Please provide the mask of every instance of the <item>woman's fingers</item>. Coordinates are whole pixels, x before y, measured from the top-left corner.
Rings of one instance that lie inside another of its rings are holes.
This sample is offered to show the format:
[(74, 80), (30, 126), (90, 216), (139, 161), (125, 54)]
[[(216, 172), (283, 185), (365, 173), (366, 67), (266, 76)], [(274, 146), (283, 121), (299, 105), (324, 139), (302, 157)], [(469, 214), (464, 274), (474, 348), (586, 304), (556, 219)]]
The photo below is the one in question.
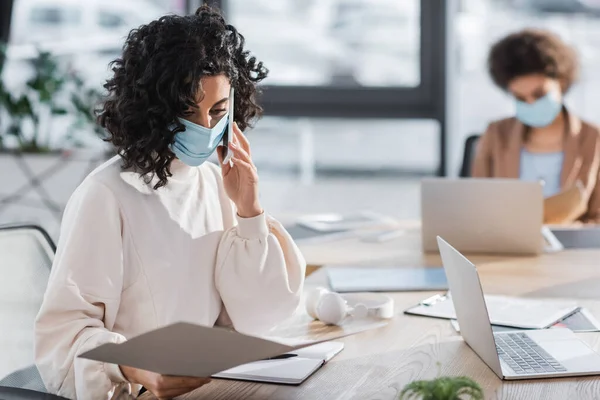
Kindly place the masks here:
[[(233, 128), (234, 134), (229, 144), (229, 149), (232, 153), (232, 159), (231, 159), (233, 166), (238, 166), (241, 170), (245, 170), (253, 175), (256, 175), (257, 170), (251, 158), (250, 151), (250, 146), (248, 141), (235, 122)], [(223, 165), (223, 158), (222, 150), (220, 150), (218, 156), (219, 156), (219, 160), (222, 166), (222, 173), (225, 177), (232, 169), (232, 164)]]
[(238, 126), (237, 123), (234, 123), (234, 135), (237, 140), (237, 141), (244, 151), (250, 156), (251, 156), (250, 144), (246, 137)]
[(241, 159), (233, 157), (235, 158), (232, 159), (234, 167), (236, 167), (244, 171), (251, 176), (252, 179), (256, 180), (257, 178), (257, 172), (256, 167), (252, 164), (245, 161)]
[(250, 164), (254, 164), (253, 163), (249, 154), (241, 147), (237, 144), (231, 143), (230, 146), (230, 150), (233, 151), (233, 157), (240, 159)]
[[(223, 161), (223, 154), (224, 146), (218, 146), (217, 151), (218, 158), (221, 166), (223, 176), (227, 175), (231, 169), (231, 163), (229, 162), (224, 164)], [(231, 151), (231, 148), (230, 150), (227, 151)]]

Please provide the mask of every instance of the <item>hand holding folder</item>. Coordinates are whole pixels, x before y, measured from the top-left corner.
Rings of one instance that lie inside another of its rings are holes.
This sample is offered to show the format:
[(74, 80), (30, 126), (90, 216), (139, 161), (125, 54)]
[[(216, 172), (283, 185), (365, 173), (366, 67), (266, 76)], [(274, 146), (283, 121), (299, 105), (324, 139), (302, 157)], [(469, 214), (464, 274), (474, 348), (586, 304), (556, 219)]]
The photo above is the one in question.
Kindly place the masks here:
[(163, 327), (130, 339), (120, 344), (106, 343), (90, 351), (83, 353), (79, 357), (118, 365), (122, 365), (170, 376), (193, 377), (208, 377), (240, 365), (275, 357), (284, 354), (300, 350), (316, 344), (323, 343), (386, 325), (385, 321), (377, 324), (336, 332), (336, 336), (323, 340), (310, 341), (288, 340), (275, 341), (248, 335), (218, 327), (209, 327), (186, 323), (178, 323)]
[(563, 224), (572, 222), (576, 220), (585, 212), (587, 199), (584, 186), (581, 181), (577, 181), (575, 185), (553, 196), (549, 197), (544, 200), (544, 224)]

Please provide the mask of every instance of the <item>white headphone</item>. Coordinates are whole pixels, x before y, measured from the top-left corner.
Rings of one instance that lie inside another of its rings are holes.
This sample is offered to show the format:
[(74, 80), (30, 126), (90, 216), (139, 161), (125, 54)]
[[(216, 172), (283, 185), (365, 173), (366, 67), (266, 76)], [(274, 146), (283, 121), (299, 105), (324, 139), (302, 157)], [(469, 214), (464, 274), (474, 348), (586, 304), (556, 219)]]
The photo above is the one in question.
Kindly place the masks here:
[(306, 301), (306, 305), (307, 313), (313, 318), (331, 325), (339, 325), (349, 316), (357, 318), (365, 318), (369, 317), (383, 319), (389, 319), (393, 317), (394, 313), (394, 304), (392, 299), (388, 296), (380, 294), (368, 293), (339, 294), (321, 287), (312, 290), (307, 294)]

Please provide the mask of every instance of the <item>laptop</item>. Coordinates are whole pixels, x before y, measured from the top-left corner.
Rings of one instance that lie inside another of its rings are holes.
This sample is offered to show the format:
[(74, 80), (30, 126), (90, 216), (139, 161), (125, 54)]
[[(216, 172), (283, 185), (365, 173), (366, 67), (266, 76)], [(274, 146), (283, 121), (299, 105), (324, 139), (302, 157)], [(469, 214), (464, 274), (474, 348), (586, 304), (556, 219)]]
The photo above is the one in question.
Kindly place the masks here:
[(422, 180), (421, 190), (422, 243), (424, 252), (437, 252), (436, 236), (447, 238), (458, 250), (467, 253), (511, 254), (520, 255), (538, 255), (544, 250), (545, 244), (541, 233), (543, 224), (543, 197), (542, 184), (537, 182), (527, 182), (514, 179), (456, 179), (431, 178)]
[(458, 251), (443, 239), (437, 237), (443, 265), (445, 269), (462, 337), (478, 356), (502, 379), (511, 380), (573, 376), (600, 375), (600, 356), (570, 330), (564, 328), (493, 333), (478, 274), (474, 265)]

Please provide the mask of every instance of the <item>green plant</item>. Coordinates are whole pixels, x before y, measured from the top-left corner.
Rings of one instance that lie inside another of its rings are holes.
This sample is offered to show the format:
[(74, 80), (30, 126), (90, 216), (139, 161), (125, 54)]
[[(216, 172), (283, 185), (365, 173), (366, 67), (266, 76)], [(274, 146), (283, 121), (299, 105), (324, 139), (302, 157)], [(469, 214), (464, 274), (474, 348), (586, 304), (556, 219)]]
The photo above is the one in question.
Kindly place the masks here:
[[(6, 117), (0, 137), (0, 149), (7, 145), (3, 139), (5, 135), (14, 137), (20, 151), (37, 153), (50, 151), (50, 142), (56, 118), (68, 115), (63, 121), (66, 125), (68, 120), (73, 120), (62, 136), (62, 141), (74, 146), (80, 145), (77, 134), (80, 130), (91, 129), (98, 135), (102, 136), (102, 129), (96, 125), (93, 110), (101, 97), (98, 91), (86, 87), (83, 80), (74, 72), (61, 67), (55, 58), (49, 52), (38, 51), (37, 57), (29, 61), (33, 74), (20, 93), (11, 92), (0, 79), (0, 112)], [(5, 59), (6, 46), (0, 46), (0, 59)]]
[(464, 400), (468, 399), (477, 400), (484, 400), (483, 391), (478, 383), (467, 377), (439, 377), (428, 381), (424, 380), (412, 382), (405, 386), (399, 396), (399, 400), (421, 399), (422, 400)]
[(55, 59), (48, 52), (40, 51), (36, 57), (29, 61), (31, 67), (34, 72), (30, 79), (26, 81), (25, 91), (16, 95), (7, 90), (4, 84), (0, 88), (0, 104), (5, 110), (9, 117), (9, 121), (6, 133), (15, 137), (19, 145), (20, 150), (26, 152), (45, 152), (49, 150), (48, 142), (52, 128), (53, 117), (67, 114), (67, 104), (61, 104), (60, 95), (66, 83), (66, 78), (60, 69)]

